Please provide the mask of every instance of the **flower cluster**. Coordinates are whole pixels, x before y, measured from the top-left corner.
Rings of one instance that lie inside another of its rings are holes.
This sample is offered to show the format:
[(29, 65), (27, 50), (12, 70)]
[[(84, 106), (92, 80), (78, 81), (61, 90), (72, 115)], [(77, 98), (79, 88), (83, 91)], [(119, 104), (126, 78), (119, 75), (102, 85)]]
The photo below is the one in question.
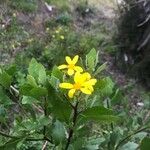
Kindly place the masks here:
[(83, 70), (80, 66), (76, 66), (77, 61), (78, 63), (79, 56), (77, 55), (72, 59), (68, 56), (66, 56), (66, 60), (67, 64), (63, 64), (58, 67), (60, 69), (68, 69), (67, 72), (69, 76), (75, 75), (73, 76), (74, 82), (75, 83), (60, 83), (59, 86), (61, 88), (69, 89), (69, 90), (68, 94), (69, 98), (73, 98), (74, 95), (76, 91), (81, 91), (82, 93), (90, 95), (94, 91), (93, 86), (96, 84), (97, 80), (91, 77), (91, 76), (88, 72), (84, 72), (83, 74)]

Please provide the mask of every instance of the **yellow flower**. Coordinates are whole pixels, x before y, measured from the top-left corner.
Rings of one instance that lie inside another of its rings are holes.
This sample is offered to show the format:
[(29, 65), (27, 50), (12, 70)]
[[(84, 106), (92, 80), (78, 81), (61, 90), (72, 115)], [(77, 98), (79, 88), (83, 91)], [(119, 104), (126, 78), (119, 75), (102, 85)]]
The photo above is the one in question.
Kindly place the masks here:
[(61, 34), (60, 39), (64, 40), (64, 36), (62, 35)]
[(47, 28), (46, 27), (46, 31), (49, 31), (51, 29)]
[(16, 17), (16, 13), (13, 13), (13, 17)]
[(61, 31), (57, 30), (54, 32), (58, 34), (58, 33)]
[(83, 72), (83, 70), (80, 66), (76, 66), (77, 60), (78, 62), (79, 56), (77, 55), (71, 60), (72, 59), (68, 56), (66, 56), (66, 59), (65, 57), (67, 64), (68, 62), (68, 65), (64, 64), (61, 65), (57, 68), (62, 69), (66, 69), (67, 67), (68, 71), (67, 70), (68, 75), (71, 75), (69, 76), (73, 75), (75, 71), (82, 72)]
[(96, 83), (97, 81), (96, 79), (92, 79), (90, 74), (89, 73), (85, 73), (81, 74), (78, 72), (76, 72), (74, 78), (74, 84), (68, 83), (60, 83), (59, 86), (61, 88), (70, 89), (68, 93), (68, 95), (70, 98), (74, 98), (73, 97), (76, 91), (81, 91), (82, 93), (90, 95), (94, 91), (93, 87)]

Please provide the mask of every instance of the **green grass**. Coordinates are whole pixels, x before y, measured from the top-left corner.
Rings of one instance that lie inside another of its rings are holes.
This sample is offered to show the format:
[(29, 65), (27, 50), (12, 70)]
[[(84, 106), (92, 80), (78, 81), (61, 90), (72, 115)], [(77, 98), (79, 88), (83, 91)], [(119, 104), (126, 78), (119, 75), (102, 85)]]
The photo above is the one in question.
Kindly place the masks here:
[[(13, 17), (13, 15), (9, 23), (8, 24), (4, 24), (2, 28), (0, 30), (0, 39), (1, 43), (0, 44), (1, 52), (1, 56), (0, 60), (2, 63), (5, 59), (4, 55), (5, 57), (6, 55), (6, 59), (7, 61), (7, 57), (12, 57), (13, 53), (15, 53), (16, 50), (22, 49), (22, 45), (26, 43), (26, 39), (27, 39), (29, 35), (28, 34), (24, 29), (23, 27), (19, 26), (16, 20), (16, 17)], [(9, 62), (6, 63), (10, 63), (10, 59), (9, 58)]]
[(11, 0), (10, 3), (10, 5), (13, 9), (25, 12), (27, 13), (36, 11), (37, 9), (37, 1), (35, 0)]

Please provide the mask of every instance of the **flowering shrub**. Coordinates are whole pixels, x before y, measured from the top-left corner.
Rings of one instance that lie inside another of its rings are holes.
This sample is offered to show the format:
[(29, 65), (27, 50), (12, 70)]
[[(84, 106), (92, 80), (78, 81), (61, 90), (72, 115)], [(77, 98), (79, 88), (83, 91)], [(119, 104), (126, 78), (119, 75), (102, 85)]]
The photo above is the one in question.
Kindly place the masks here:
[[(78, 62), (79, 57), (77, 54), (72, 61), (70, 57), (66, 56), (67, 65), (61, 65), (58, 67), (55, 66), (51, 72), (47, 71), (42, 64), (38, 63), (35, 59), (32, 59), (29, 65), (28, 71), (28, 75), (26, 77), (26, 81), (19, 88), (13, 79), (14, 67), (7, 70), (1, 69), (0, 75), (1, 93), (1, 103), (4, 107), (8, 106), (13, 107), (14, 103), (19, 106), (17, 113), (13, 112), (14, 122), (10, 125), (12, 128), (0, 133), (0, 134), (6, 138), (2, 138), (7, 142), (1, 147), (7, 150), (13, 140), (13, 147), (20, 147), (20, 142), (22, 143), (26, 141), (49, 141), (49, 147), (53, 147), (57, 146), (63, 149), (67, 149), (73, 147), (75, 145), (81, 130), (85, 128), (87, 125), (85, 122), (92, 120), (110, 122), (116, 120), (116, 117), (112, 115), (112, 111), (102, 106), (87, 107), (84, 103), (88, 100), (89, 95), (93, 93), (94, 95), (94, 85), (96, 84), (97, 80), (91, 77), (90, 73), (82, 71), (86, 69), (83, 69), (75, 64)], [(87, 61), (91, 61), (87, 63), (88, 70), (89, 68), (88, 63), (91, 65), (91, 63), (95, 65), (96, 61), (96, 52), (93, 48), (94, 55), (87, 58)], [(8, 117), (2, 118), (6, 120), (2, 123), (9, 123), (9, 116), (7, 113)], [(69, 89), (68, 95), (66, 95), (66, 91), (61, 90), (61, 88)], [(67, 74), (62, 72), (58, 69), (67, 69)], [(89, 134), (85, 134), (82, 139), (87, 138)], [(3, 103), (2, 95), (5, 100)], [(88, 96), (84, 96), (85, 93)]]
[[(37, 149), (44, 149), (47, 147), (48, 149), (75, 150), (83, 149), (88, 150), (95, 150), (100, 148), (100, 147), (104, 149), (110, 146), (116, 150), (122, 145), (122, 141), (114, 144), (112, 140), (108, 145), (108, 134), (110, 138), (114, 135), (110, 133), (117, 134), (118, 132), (117, 128), (114, 128), (114, 123), (119, 120), (119, 119), (110, 108), (109, 101), (107, 101), (107, 105), (103, 105), (101, 101), (102, 97), (109, 97), (112, 93), (113, 87), (113, 83), (109, 77), (104, 77), (98, 78), (98, 74), (107, 66), (104, 64), (99, 67), (97, 65), (98, 63), (97, 54), (94, 48), (86, 56), (86, 61), (79, 62), (82, 67), (76, 65), (80, 56), (76, 55), (73, 59), (67, 56), (66, 60), (68, 64), (64, 64), (59, 66), (54, 66), (52, 70), (46, 70), (44, 66), (36, 61), (34, 58), (30, 62), (27, 75), (24, 82), (18, 84), (15, 74), (16, 70), (14, 65), (6, 69), (0, 68), (0, 119), (1, 124), (0, 139), (0, 149), (7, 150), (12, 149), (10, 150), (16, 149), (20, 150), (25, 149), (33, 149), (33, 145), (35, 144)], [(99, 134), (95, 134), (97, 128), (95, 128), (96, 124), (102, 126), (101, 131)], [(90, 130), (94, 128), (94, 132)], [(65, 89), (68, 89), (67, 94)]]

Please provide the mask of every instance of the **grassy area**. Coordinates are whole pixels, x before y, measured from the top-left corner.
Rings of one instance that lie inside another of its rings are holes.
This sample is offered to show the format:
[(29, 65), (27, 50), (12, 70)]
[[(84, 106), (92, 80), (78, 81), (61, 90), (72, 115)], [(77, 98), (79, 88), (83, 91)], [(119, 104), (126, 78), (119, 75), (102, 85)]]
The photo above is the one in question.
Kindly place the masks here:
[[(16, 1), (9, 1), (0, 5), (6, 5), (10, 12), (7, 14), (9, 12), (3, 12), (1, 18), (2, 22), (7, 22), (8, 17), (8, 23), (1, 24), (1, 37), (3, 42), (1, 46), (1, 62), (7, 59), (3, 58), (3, 54), (10, 59), (11, 58), (15, 58), (16, 54), (19, 62), (24, 64), (26, 62), (33, 57), (35, 57), (40, 61), (44, 63), (48, 66), (53, 66), (51, 65), (56, 64), (66, 55), (73, 55), (77, 53), (81, 55), (86, 53), (92, 48), (96, 48), (96, 49), (104, 43), (107, 45), (106, 42), (108, 39), (107, 30), (104, 25), (98, 22), (97, 17), (94, 17), (93, 22), (90, 22), (90, 20), (97, 12), (89, 5), (84, 1), (79, 1), (72, 7), (73, 2), (68, 3), (68, 1), (53, 1), (47, 0), (46, 2), (54, 7), (53, 12), (47, 12), (48, 10), (43, 2), (39, 8), (36, 8), (40, 5), (40, 1), (26, 1), (22, 0), (18, 2)], [(84, 23), (77, 18), (81, 18), (86, 19)], [(85, 11), (89, 8), (92, 10), (88, 12)], [(21, 61), (22, 58), (27, 61)], [(91, 30), (86, 30), (87, 27)], [(86, 28), (83, 27), (87, 24)], [(98, 34), (99, 31), (102, 34)], [(45, 14), (42, 12), (45, 11)], [(59, 57), (61, 53), (61, 57)]]

